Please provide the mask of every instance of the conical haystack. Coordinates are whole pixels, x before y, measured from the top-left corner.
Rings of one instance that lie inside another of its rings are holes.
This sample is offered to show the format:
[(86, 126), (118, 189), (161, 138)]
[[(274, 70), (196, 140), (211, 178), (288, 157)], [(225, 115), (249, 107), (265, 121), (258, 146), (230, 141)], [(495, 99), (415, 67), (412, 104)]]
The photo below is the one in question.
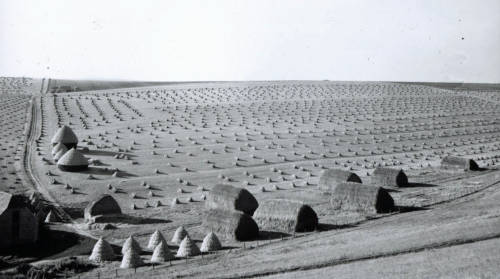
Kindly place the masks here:
[(179, 248), (177, 252), (177, 257), (187, 257), (199, 255), (201, 252), (195, 243), (189, 236), (186, 236), (182, 242), (180, 243)]
[(97, 262), (109, 261), (114, 260), (115, 256), (114, 252), (110, 244), (105, 240), (101, 237), (95, 244), (91, 254), (89, 257), (89, 260)]
[(77, 171), (84, 170), (88, 168), (88, 161), (86, 157), (73, 147), (72, 149), (66, 152), (57, 162), (58, 168), (64, 171)]
[(57, 163), (60, 158), (64, 156), (65, 153), (66, 155), (67, 150), (62, 149), (58, 151), (53, 157), (54, 162), (56, 162)]
[(56, 214), (51, 210), (47, 215), (45, 219), (45, 223), (59, 222), (60, 220)]
[(166, 243), (167, 242), (160, 242), (154, 249), (154, 251), (151, 258), (151, 262), (154, 263), (158, 263), (165, 262), (174, 258), (174, 256), (168, 247)]
[(215, 233), (211, 232), (204, 238), (204, 239), (201, 246), (201, 252), (209, 252), (219, 250), (223, 247), (222, 246), (219, 239), (218, 238)]
[(140, 246), (137, 241), (132, 237), (134, 236), (130, 236), (130, 237), (126, 239), (122, 247), (121, 252), (124, 256), (125, 255), (127, 251), (133, 249), (138, 253), (140, 254), (142, 251), (141, 247)]
[(157, 230), (151, 235), (147, 248), (150, 249), (155, 249), (157, 245), (164, 242), (166, 243), (166, 241), (164, 237), (161, 233), (161, 232)]
[(175, 232), (173, 237), (171, 241), (172, 242), (176, 244), (180, 244), (187, 235), (188, 237), (188, 233), (183, 226), (180, 226)]
[(135, 248), (131, 245), (131, 249), (128, 249), (123, 256), (122, 259), (121, 263), (120, 268), (133, 268), (138, 267), (143, 265), (144, 263), (141, 257), (140, 256), (140, 252)]
[(55, 144), (61, 143), (65, 145), (68, 149), (74, 148), (76, 147), (78, 143), (78, 139), (76, 135), (71, 128), (65, 125), (61, 127), (57, 130), (51, 141), (52, 145), (57, 145)]
[(51, 152), (52, 156), (56, 156), (55, 155), (62, 150), (65, 152), (69, 150), (68, 149), (64, 144), (60, 143), (58, 143), (58, 144), (54, 146)]

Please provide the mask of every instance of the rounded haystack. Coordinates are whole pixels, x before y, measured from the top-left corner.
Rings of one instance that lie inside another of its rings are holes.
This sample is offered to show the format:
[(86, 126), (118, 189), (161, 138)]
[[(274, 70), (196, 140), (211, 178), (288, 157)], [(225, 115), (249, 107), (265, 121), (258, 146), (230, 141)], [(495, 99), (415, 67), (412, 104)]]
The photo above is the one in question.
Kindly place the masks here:
[(76, 135), (71, 128), (65, 125), (64, 125), (57, 130), (51, 141), (52, 145), (56, 146), (59, 142), (60, 143), (64, 144), (68, 149), (76, 148), (78, 143), (78, 139)]
[(263, 202), (256, 211), (253, 216), (253, 218), (261, 230), (289, 233), (300, 232), (313, 231), (317, 228), (318, 222), (318, 218), (316, 212), (309, 206), (300, 201), (281, 199), (271, 199)]
[(64, 151), (63, 154), (67, 151), (68, 151), (68, 149), (65, 145), (61, 143), (58, 143), (53, 147), (51, 152), (52, 156), (54, 156), (62, 150)]
[(144, 263), (141, 257), (140, 256), (140, 252), (133, 247), (135, 246), (131, 246), (130, 249), (126, 250), (123, 256), (121, 263), (120, 268), (135, 268), (143, 265)]
[(151, 236), (149, 240), (147, 248), (150, 249), (156, 249), (154, 248), (158, 246), (158, 244), (165, 242), (166, 244), (166, 241), (164, 237), (160, 231), (156, 230)]
[(122, 247), (121, 252), (124, 256), (127, 252), (127, 251), (132, 250), (137, 251), (135, 252), (139, 254), (143, 251), (142, 250), (140, 246), (137, 241), (132, 237), (134, 236), (129, 236), (125, 241)]
[(171, 241), (172, 242), (176, 244), (180, 244), (187, 235), (188, 237), (188, 233), (183, 226), (181, 226), (177, 228)]
[(237, 211), (231, 211), (219, 209), (211, 209), (206, 212), (202, 224), (203, 229), (207, 232), (214, 232), (225, 237), (241, 241), (250, 240), (255, 239), (259, 234), (259, 227), (250, 215)]
[(210, 252), (220, 250), (222, 247), (220, 240), (218, 238), (215, 233), (211, 232), (210, 233), (206, 235), (206, 236), (203, 240), (200, 251), (203, 252)]
[(84, 156), (79, 151), (74, 148), (72, 148), (63, 155), (57, 162), (58, 168), (64, 171), (79, 171), (88, 169), (88, 159)]
[(351, 182), (362, 183), (360, 177), (354, 173), (338, 169), (330, 169), (324, 171), (321, 176), (318, 185), (320, 189), (326, 191), (333, 192), (337, 186), (341, 183), (346, 182)]
[(165, 262), (171, 260), (175, 258), (173, 254), (168, 247), (166, 243), (167, 242), (160, 242), (154, 249), (151, 259), (152, 264), (153, 263), (160, 263)]
[(371, 184), (378, 186), (403, 187), (408, 186), (408, 179), (406, 175), (402, 169), (385, 168), (379, 167), (374, 170), (371, 179)]
[(179, 246), (176, 256), (179, 257), (189, 257), (199, 255), (201, 252), (195, 242), (191, 240), (190, 236), (186, 236), (182, 241)]
[(394, 201), (389, 193), (385, 189), (376, 186), (350, 182), (346, 182), (338, 185), (335, 189), (330, 200), (330, 204), (334, 210), (357, 211), (368, 213), (384, 213), (392, 211), (394, 208)]
[(52, 211), (54, 210), (50, 210), (45, 219), (45, 223), (49, 223), (60, 222), (60, 218)]
[(114, 260), (115, 256), (115, 254), (110, 244), (105, 240), (101, 237), (96, 243), (93, 248), (91, 255), (89, 256), (89, 260), (97, 262), (110, 261)]
[(475, 171), (480, 169), (477, 163), (472, 159), (461, 157), (451, 156), (447, 156), (442, 159), (441, 164), (442, 168), (457, 169), (470, 170)]
[(250, 192), (245, 189), (235, 187), (228, 185), (219, 184), (219, 185), (214, 186), (207, 198), (206, 203), (206, 207), (209, 209), (213, 209), (234, 210), (241, 211), (247, 214), (252, 215), (257, 208), (258, 207), (258, 203), (254, 196)]
[(116, 200), (110, 195), (105, 194), (100, 196), (96, 199), (88, 204), (84, 210), (84, 216), (85, 220), (89, 221), (95, 219), (95, 217), (103, 215), (117, 215), (122, 213), (121, 209)]

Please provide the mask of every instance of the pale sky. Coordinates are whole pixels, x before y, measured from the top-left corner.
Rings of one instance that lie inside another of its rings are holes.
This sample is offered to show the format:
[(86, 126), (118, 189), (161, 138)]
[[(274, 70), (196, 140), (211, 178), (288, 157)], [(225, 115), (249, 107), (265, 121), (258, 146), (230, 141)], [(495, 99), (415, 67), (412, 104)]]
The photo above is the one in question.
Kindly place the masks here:
[(115, 79), (172, 81), (209, 80), (363, 80), (474, 82), (500, 83), (500, 0), (347, 0), (343, 1), (297, 0), (228, 0), (130, 1), (90, 0), (80, 1), (0, 0), (0, 76), (21, 76), (84, 79)]

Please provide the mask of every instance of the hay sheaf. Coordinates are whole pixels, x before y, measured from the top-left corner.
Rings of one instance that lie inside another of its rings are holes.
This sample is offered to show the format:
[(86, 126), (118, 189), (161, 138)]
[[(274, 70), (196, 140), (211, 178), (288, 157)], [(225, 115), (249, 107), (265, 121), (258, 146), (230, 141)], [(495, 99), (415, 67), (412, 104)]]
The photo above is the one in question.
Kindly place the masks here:
[(219, 185), (214, 186), (207, 198), (206, 203), (207, 209), (212, 209), (235, 210), (240, 211), (250, 215), (252, 215), (257, 208), (258, 207), (258, 203), (254, 196), (250, 192), (245, 189), (235, 187), (228, 185), (219, 184)]
[(320, 190), (327, 191), (334, 191), (337, 186), (341, 183), (347, 182), (351, 182), (362, 183), (362, 181), (360, 177), (354, 173), (338, 169), (330, 169), (324, 171), (321, 176), (318, 185)]
[(345, 182), (347, 183), (342, 183), (337, 186), (331, 196), (330, 200), (330, 204), (333, 210), (354, 211), (358, 211), (371, 214), (378, 213), (384, 213), (392, 211), (394, 208), (394, 201), (388, 192), (382, 188), (377, 186), (360, 184), (361, 183)]
[(318, 218), (316, 212), (309, 206), (300, 201), (281, 199), (271, 199), (263, 202), (256, 211), (253, 217), (260, 229), (287, 233), (310, 231), (315, 230), (318, 224)]
[(408, 185), (408, 179), (405, 173), (401, 169), (383, 168), (379, 167), (374, 170), (371, 180), (371, 184), (378, 186), (404, 187)]
[(237, 211), (231, 211), (219, 209), (212, 209), (205, 212), (202, 227), (207, 232), (214, 232), (226, 238), (242, 241), (247, 240), (251, 240), (259, 236), (259, 228), (255, 221), (247, 214)]
[(467, 170), (479, 170), (479, 167), (477, 163), (473, 160), (468, 158), (452, 156), (447, 156), (443, 158), (441, 162), (441, 166), (445, 168), (453, 168)]

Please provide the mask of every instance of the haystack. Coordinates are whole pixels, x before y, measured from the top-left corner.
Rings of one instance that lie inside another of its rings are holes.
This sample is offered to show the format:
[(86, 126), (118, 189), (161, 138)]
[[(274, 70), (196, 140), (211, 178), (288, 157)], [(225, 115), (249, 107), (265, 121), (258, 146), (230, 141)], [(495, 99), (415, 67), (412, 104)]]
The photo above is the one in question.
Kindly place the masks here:
[(39, 221), (29, 208), (29, 200), (23, 196), (19, 195), (15, 195), (0, 191), (0, 248), (12, 248), (17, 246), (34, 244), (38, 241), (39, 231)]
[(330, 201), (332, 208), (336, 210), (355, 211), (359, 211), (367, 213), (383, 213), (392, 211), (394, 207), (394, 201), (388, 192), (383, 188), (371, 185), (364, 185), (359, 183), (349, 182), (338, 184), (337, 186), (332, 194)]
[(60, 218), (55, 214), (53, 210), (50, 210), (45, 219), (45, 223), (49, 223), (60, 222)]
[(140, 256), (140, 252), (133, 247), (135, 246), (131, 246), (130, 249), (126, 250), (123, 256), (121, 263), (120, 268), (135, 268), (143, 265), (144, 263), (141, 257)]
[(168, 247), (166, 243), (167, 242), (160, 242), (154, 249), (151, 259), (152, 264), (153, 263), (160, 263), (168, 261), (175, 258), (173, 254)]
[(183, 226), (181, 226), (177, 228), (171, 241), (172, 242), (176, 244), (180, 244), (183, 239), (187, 236), (188, 236), (188, 233)]
[(176, 256), (179, 257), (189, 257), (198, 255), (201, 253), (195, 242), (191, 240), (191, 239), (188, 234), (182, 241), (179, 246)]
[(64, 171), (79, 171), (88, 169), (88, 159), (83, 156), (79, 151), (74, 148), (72, 148), (63, 155), (57, 162), (58, 168)]
[(408, 179), (406, 175), (403, 170), (399, 169), (385, 168), (379, 167), (374, 170), (371, 180), (371, 184), (378, 186), (402, 187), (408, 186)]
[(225, 237), (241, 241), (255, 239), (259, 234), (259, 227), (250, 215), (237, 211), (233, 211), (218, 209), (212, 209), (207, 211), (206, 210), (202, 225), (203, 229), (207, 232), (215, 232)]
[(261, 230), (275, 231), (280, 232), (289, 233), (310, 231), (314, 231), (318, 224), (318, 217), (314, 210), (309, 206), (300, 201), (281, 199), (271, 199), (263, 202), (255, 212), (253, 218)]
[(219, 184), (214, 187), (208, 196), (206, 203), (206, 207), (209, 209), (213, 209), (236, 210), (241, 211), (247, 214), (252, 215), (257, 208), (258, 207), (258, 203), (254, 196), (250, 192), (245, 189), (235, 187), (228, 185)]
[(208, 234), (207, 234), (203, 240), (200, 251), (203, 252), (210, 252), (219, 250), (223, 247), (222, 246), (219, 239), (218, 238), (215, 233), (211, 232)]
[(61, 157), (62, 158), (64, 155), (65, 153), (66, 155), (67, 150), (62, 149), (58, 151), (53, 157), (54, 162), (57, 163)]
[(149, 240), (147, 248), (150, 249), (155, 249), (155, 247), (159, 244), (165, 242), (166, 244), (166, 241), (164, 237), (161, 233), (160, 231), (156, 230), (151, 236)]
[(96, 217), (104, 215), (118, 215), (122, 213), (121, 209), (116, 200), (110, 195), (105, 194), (100, 196), (96, 199), (88, 204), (84, 210), (84, 216), (85, 220), (90, 221), (96, 221)]
[(52, 156), (54, 156), (59, 152), (62, 150), (65, 151), (62, 153), (64, 153), (69, 150), (68, 149), (65, 145), (61, 143), (58, 143), (53, 147), (51, 152)]
[(124, 256), (129, 250), (135, 250), (139, 255), (142, 251), (142, 250), (139, 244), (133, 237), (134, 236), (129, 236), (125, 241), (122, 247), (121, 252)]
[(341, 183), (347, 182), (351, 182), (362, 183), (360, 177), (354, 173), (338, 169), (330, 169), (324, 171), (321, 176), (318, 185), (320, 190), (327, 191), (334, 191), (337, 186)]
[(115, 254), (110, 244), (105, 240), (101, 237), (96, 243), (93, 248), (91, 255), (89, 256), (89, 260), (97, 262), (109, 261), (114, 260), (115, 256)]
[(447, 156), (443, 158), (441, 162), (441, 166), (445, 168), (456, 169), (470, 170), (474, 171), (480, 169), (477, 163), (472, 159), (461, 157), (451, 156)]
[(64, 125), (57, 130), (51, 141), (52, 145), (54, 146), (60, 143), (64, 144), (68, 149), (76, 148), (78, 143), (78, 139), (76, 135), (71, 128), (65, 125)]

